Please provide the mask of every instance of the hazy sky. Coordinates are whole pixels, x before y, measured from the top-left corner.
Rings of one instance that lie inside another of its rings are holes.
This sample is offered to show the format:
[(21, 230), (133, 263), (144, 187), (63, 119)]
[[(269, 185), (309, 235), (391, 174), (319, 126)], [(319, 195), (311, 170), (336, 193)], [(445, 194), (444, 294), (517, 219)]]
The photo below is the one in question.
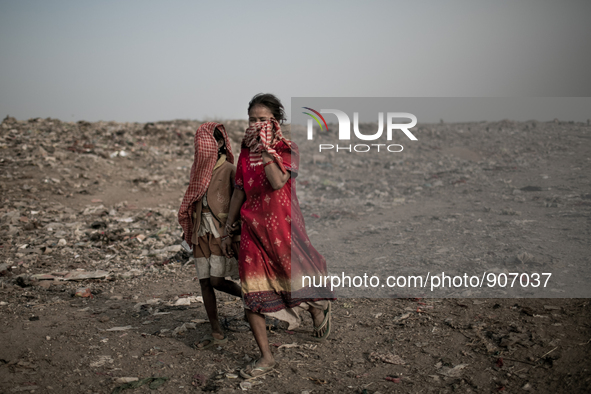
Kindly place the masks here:
[(77, 120), (155, 121), (182, 118), (245, 118), (248, 100), (258, 92), (275, 92), (289, 109), (291, 96), (406, 97), (484, 96), (591, 97), (591, 53), (589, 46), (591, 35), (591, 2), (587, 1), (373, 1), (308, 1), (288, 2), (266, 1), (56, 1), (0, 0), (0, 116), (10, 115), (22, 119), (44, 117)]

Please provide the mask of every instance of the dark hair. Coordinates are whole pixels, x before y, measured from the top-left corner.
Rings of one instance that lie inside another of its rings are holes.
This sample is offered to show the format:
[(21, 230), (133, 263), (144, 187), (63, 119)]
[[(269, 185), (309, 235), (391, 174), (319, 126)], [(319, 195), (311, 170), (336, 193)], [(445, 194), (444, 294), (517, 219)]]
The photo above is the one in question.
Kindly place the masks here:
[(252, 108), (257, 105), (261, 105), (267, 107), (273, 115), (273, 116), (281, 125), (286, 119), (284, 108), (280, 101), (277, 97), (272, 94), (268, 93), (259, 93), (253, 97), (249, 103), (248, 110), (249, 114)]
[(220, 149), (219, 147), (218, 156), (222, 154), (226, 154), (226, 147), (225, 140), (220, 130), (216, 127), (213, 134), (217, 142), (221, 141), (220, 140), (224, 142), (224, 143)]

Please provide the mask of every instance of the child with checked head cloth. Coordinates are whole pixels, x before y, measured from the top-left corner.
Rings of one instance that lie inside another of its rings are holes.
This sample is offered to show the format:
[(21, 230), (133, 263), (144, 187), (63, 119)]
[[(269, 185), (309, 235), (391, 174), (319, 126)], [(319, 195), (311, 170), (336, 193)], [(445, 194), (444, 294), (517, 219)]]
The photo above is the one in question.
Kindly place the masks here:
[[(194, 161), (190, 175), (190, 182), (182, 202), (178, 215), (178, 220), (184, 231), (184, 240), (193, 247), (193, 257), (202, 292), (203, 301), (212, 329), (212, 334), (204, 337), (194, 346), (199, 349), (205, 349), (226, 343), (228, 339), (224, 333), (218, 318), (216, 299), (214, 289), (241, 298), (241, 289), (239, 285), (225, 277), (238, 278), (238, 264), (236, 258), (225, 258), (220, 247), (222, 240), (231, 236), (223, 236), (230, 203), (234, 185), (236, 168), (228, 137), (223, 125), (215, 122), (207, 122), (200, 126), (196, 132), (194, 141), (195, 151)], [(239, 234), (232, 239), (238, 244)]]

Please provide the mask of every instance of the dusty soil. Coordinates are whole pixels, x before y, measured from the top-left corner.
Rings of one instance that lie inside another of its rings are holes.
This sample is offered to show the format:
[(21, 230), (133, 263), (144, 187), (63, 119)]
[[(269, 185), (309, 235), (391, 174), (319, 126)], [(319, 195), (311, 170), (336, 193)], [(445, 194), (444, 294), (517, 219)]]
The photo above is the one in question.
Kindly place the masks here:
[[(290, 332), (269, 320), (269, 339), (279, 364), (276, 371), (249, 383), (237, 376), (237, 370), (259, 355), (251, 332), (243, 332), (241, 300), (218, 293), (219, 311), (230, 339), (226, 346), (198, 351), (190, 345), (210, 332), (193, 267), (186, 265), (187, 256), (178, 246), (180, 232), (175, 218), (192, 162), (192, 136), (199, 122), (179, 121), (153, 124), (65, 123), (55, 119), (20, 121), (7, 117), (1, 125), (0, 155), (2, 206), (0, 281), (0, 392), (77, 393), (109, 393), (123, 384), (117, 378), (168, 378), (155, 391), (166, 393), (200, 392), (327, 393), (408, 393), (497, 392), (590, 393), (591, 315), (589, 301), (584, 298), (482, 298), (485, 294), (449, 291), (444, 298), (375, 298), (371, 297), (339, 298), (334, 304), (332, 335), (321, 344), (308, 340), (312, 324), (308, 316), (299, 330)], [(418, 134), (421, 145), (405, 146), (405, 152), (389, 159), (303, 156), (298, 190), (310, 237), (333, 271), (354, 263), (383, 275), (374, 263), (403, 272), (450, 264), (459, 269), (531, 269), (558, 269), (589, 283), (586, 270), (589, 260), (591, 129), (587, 124), (503, 121), (495, 123), (421, 125)], [(233, 121), (226, 124), (236, 144), (245, 122)], [(565, 284), (556, 283), (552, 297), (564, 297)], [(145, 384), (134, 392), (152, 392)]]

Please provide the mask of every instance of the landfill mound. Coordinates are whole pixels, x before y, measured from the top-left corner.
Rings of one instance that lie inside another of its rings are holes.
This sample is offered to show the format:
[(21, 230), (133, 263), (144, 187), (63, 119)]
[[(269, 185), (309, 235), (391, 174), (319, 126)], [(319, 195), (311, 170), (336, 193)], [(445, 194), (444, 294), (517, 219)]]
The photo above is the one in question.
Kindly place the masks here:
[[(331, 335), (326, 343), (309, 342), (313, 322), (307, 315), (297, 331), (290, 331), (277, 321), (267, 320), (269, 340), (278, 363), (277, 370), (259, 379), (244, 382), (237, 371), (258, 356), (256, 344), (243, 319), (242, 301), (217, 292), (220, 318), (230, 341), (225, 346), (199, 351), (191, 346), (210, 332), (194, 268), (187, 264), (189, 255), (179, 246), (181, 231), (175, 218), (192, 166), (194, 132), (202, 122), (186, 120), (149, 123), (65, 122), (55, 119), (17, 120), (7, 116), (0, 126), (0, 189), (3, 203), (0, 212), (0, 387), (2, 392), (100, 393), (153, 388), (166, 393), (199, 392), (350, 392), (361, 393), (416, 392), (499, 392), (574, 393), (591, 391), (588, 364), (591, 346), (591, 314), (588, 299), (558, 298), (476, 298), (464, 289), (445, 294), (450, 298), (394, 297), (376, 298), (355, 293), (334, 303)], [(454, 263), (461, 269), (494, 268), (496, 275), (515, 265), (525, 272), (552, 266), (574, 277), (581, 275), (577, 267), (588, 265), (591, 204), (591, 129), (588, 124), (568, 122), (500, 122), (418, 125), (419, 145), (404, 144), (405, 151), (386, 157), (306, 154), (311, 147), (302, 142), (302, 171), (297, 179), (299, 197), (312, 243), (328, 259), (329, 269), (356, 262), (363, 271), (385, 267), (398, 270), (423, 269), (434, 264), (441, 270)], [(247, 124), (245, 120), (223, 121), (236, 152)]]

